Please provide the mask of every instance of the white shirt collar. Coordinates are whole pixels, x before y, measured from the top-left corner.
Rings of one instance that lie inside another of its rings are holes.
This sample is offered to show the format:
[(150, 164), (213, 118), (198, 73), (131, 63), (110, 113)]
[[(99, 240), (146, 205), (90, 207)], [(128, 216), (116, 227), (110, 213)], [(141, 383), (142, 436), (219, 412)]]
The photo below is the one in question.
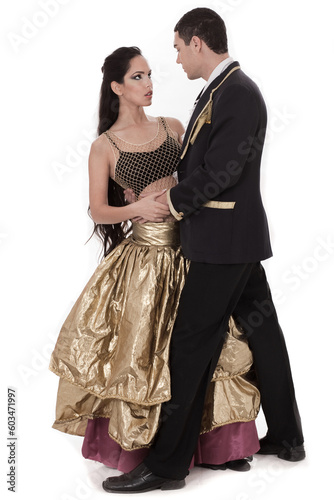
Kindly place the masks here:
[(219, 76), (230, 64), (234, 62), (233, 58), (231, 57), (229, 57), (225, 59), (220, 63), (216, 67), (211, 74), (204, 88), (202, 94), (206, 89), (210, 84), (211, 84), (213, 80)]
[[(202, 95), (207, 88), (217, 76), (219, 76), (230, 64), (234, 62), (233, 58), (232, 57), (228, 57), (218, 64), (211, 74), (206, 84), (202, 90), (200, 96)], [(191, 111), (190, 110), (190, 114), (188, 122), (189, 123), (191, 117), (199, 100), (199, 98), (198, 98), (195, 103)], [(183, 139), (185, 133), (182, 138)]]

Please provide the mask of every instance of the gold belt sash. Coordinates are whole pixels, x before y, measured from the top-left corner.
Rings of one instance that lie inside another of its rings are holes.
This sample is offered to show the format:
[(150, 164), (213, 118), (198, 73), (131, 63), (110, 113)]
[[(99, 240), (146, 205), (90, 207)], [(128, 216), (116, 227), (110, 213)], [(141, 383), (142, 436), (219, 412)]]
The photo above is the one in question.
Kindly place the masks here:
[(132, 241), (138, 245), (169, 246), (180, 246), (179, 227), (178, 221), (170, 221), (168, 222), (156, 223), (150, 222), (142, 224), (134, 222), (133, 225), (133, 232), (131, 236)]

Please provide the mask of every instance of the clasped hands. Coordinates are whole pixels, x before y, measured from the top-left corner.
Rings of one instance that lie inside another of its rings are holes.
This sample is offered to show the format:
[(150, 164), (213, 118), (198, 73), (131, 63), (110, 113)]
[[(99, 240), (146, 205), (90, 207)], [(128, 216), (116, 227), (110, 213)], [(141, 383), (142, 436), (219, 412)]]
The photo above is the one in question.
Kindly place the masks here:
[(137, 205), (139, 215), (133, 218), (132, 221), (137, 222), (141, 224), (147, 222), (164, 222), (167, 217), (171, 215), (167, 200), (166, 189), (160, 191), (141, 194), (137, 202), (133, 190), (129, 189), (124, 190), (125, 199), (129, 204), (136, 203)]

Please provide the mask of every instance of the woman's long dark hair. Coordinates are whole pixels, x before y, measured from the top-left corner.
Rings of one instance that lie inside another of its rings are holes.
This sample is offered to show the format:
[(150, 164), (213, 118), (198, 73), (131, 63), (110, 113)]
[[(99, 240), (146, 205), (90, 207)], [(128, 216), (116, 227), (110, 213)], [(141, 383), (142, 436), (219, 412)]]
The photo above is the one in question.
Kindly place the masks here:
[[(119, 112), (119, 97), (111, 90), (111, 82), (115, 81), (121, 84), (124, 80), (125, 75), (129, 69), (131, 60), (135, 57), (143, 55), (138, 47), (121, 47), (106, 58), (102, 67), (103, 79), (100, 92), (98, 135), (106, 131), (116, 122)], [(124, 222), (112, 224), (96, 224), (94, 221), (94, 227), (92, 235), (95, 234), (100, 238), (103, 244), (103, 254), (105, 258), (131, 231), (131, 225), (129, 221)], [(109, 178), (108, 193), (108, 205), (120, 207), (126, 205), (123, 188), (116, 183), (113, 179)], [(91, 218), (90, 206), (88, 212)]]

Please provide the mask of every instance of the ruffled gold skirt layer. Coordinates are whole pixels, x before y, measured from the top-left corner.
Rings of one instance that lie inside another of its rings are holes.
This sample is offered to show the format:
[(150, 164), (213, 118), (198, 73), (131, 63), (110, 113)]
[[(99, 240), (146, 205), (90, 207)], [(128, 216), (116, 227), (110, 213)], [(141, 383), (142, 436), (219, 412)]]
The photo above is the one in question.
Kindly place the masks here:
[[(177, 222), (160, 223), (134, 224), (132, 236), (124, 241), (102, 261), (87, 284), (64, 323), (51, 358), (50, 369), (60, 377), (54, 428), (72, 434), (84, 436), (88, 418), (109, 417), (109, 435), (127, 451), (149, 446), (158, 430), (161, 403), (170, 400), (169, 348), (172, 331), (189, 264), (182, 254), (179, 245), (179, 231)], [(246, 378), (252, 363), (252, 356), (247, 344), (231, 319), (229, 333), (210, 387), (202, 421), (202, 432), (207, 432), (217, 427), (234, 422), (250, 421), (256, 418), (260, 402), (258, 389)]]

